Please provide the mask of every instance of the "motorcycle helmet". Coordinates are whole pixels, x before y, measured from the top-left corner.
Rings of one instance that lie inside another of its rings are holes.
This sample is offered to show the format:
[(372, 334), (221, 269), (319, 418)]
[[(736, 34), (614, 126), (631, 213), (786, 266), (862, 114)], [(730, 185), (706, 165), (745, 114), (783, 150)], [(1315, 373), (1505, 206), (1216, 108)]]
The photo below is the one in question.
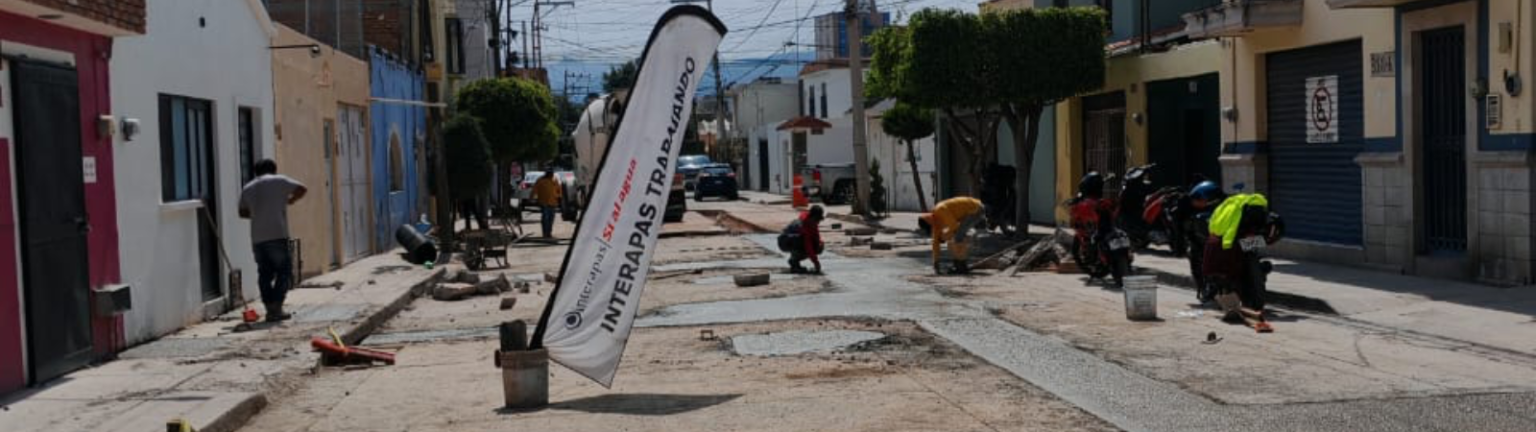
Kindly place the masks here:
[(1203, 181), (1190, 190), (1189, 196), (1194, 199), (1199, 199), (1209, 201), (1213, 201), (1221, 198), (1223, 194), (1220, 187), (1215, 183), (1211, 181)]
[(1096, 171), (1092, 171), (1083, 176), (1078, 185), (1078, 190), (1081, 195), (1097, 198), (1103, 196), (1103, 191), (1105, 183), (1103, 176)]

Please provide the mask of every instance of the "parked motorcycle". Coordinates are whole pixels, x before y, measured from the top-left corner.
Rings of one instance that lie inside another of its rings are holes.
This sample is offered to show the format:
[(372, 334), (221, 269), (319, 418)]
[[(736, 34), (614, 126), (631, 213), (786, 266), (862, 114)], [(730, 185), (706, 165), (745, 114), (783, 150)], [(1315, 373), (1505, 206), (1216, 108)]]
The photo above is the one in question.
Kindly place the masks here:
[(1116, 219), (1130, 237), (1133, 244), (1137, 249), (1144, 249), (1151, 245), (1168, 245), (1173, 255), (1182, 256), (1185, 252), (1186, 246), (1181, 237), (1176, 235), (1176, 228), (1171, 210), (1183, 196), (1182, 188), (1171, 186), (1154, 190), (1151, 176), (1157, 165), (1155, 163), (1132, 168), (1127, 172), (1124, 185), (1120, 195), (1120, 209)]
[(1017, 201), (1017, 194), (1015, 186), (1016, 170), (1012, 167), (994, 164), (989, 167), (983, 179), (980, 200), (986, 205), (988, 229), (995, 229), (1006, 235), (1012, 235), (1019, 225), (1016, 219), (1015, 205)]
[[(1132, 242), (1129, 236), (1114, 223), (1114, 216), (1118, 211), (1115, 200), (1107, 198), (1100, 198), (1080, 192), (1075, 198), (1064, 203), (1069, 212), (1071, 226), (1074, 231), (1074, 239), (1071, 247), (1074, 260), (1091, 278), (1100, 279), (1107, 275), (1112, 277), (1115, 286), (1123, 286), (1123, 278), (1131, 272), (1132, 252)], [(1092, 172), (1090, 176), (1098, 175)]]

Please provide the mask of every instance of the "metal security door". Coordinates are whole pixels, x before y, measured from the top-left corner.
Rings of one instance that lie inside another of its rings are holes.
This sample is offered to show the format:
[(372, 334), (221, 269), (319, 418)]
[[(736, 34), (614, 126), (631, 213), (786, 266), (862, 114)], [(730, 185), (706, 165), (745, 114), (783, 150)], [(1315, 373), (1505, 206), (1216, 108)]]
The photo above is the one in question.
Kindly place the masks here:
[(90, 323), (87, 236), (89, 228), (85, 202), (77, 75), (74, 69), (20, 61), (13, 63), (16, 143), (24, 277), (23, 288), (26, 309), (28, 350), (34, 382), (41, 382), (61, 375), (88, 363), (92, 354), (92, 336)]
[(757, 190), (766, 191), (769, 189), (769, 154), (768, 141), (765, 139), (760, 139), (758, 143), (758, 168), (754, 174), (758, 179), (759, 186)]
[(1286, 216), (1286, 237), (1338, 245), (1357, 246), (1363, 243), (1362, 171), (1355, 159), (1364, 149), (1364, 107), (1363, 48), (1358, 40), (1267, 54), (1266, 60), (1269, 190), (1265, 191), (1271, 208)]
[(1126, 169), (1127, 150), (1124, 138), (1124, 128), (1125, 114), (1124, 110), (1089, 111), (1084, 122), (1085, 134), (1084, 168), (1086, 172), (1096, 171), (1107, 177), (1114, 176), (1105, 182), (1105, 192), (1107, 196), (1118, 193), (1121, 183), (1121, 178)]
[(370, 189), (368, 178), (370, 166), (368, 162), (368, 143), (364, 137), (363, 116), (360, 108), (342, 106), (338, 111), (339, 133), (338, 160), (341, 164), (343, 238), (344, 261), (350, 262), (368, 255), (370, 251), (369, 244), (368, 214)]
[(1420, 90), (1424, 96), (1422, 108), (1422, 169), (1424, 173), (1424, 226), (1425, 246), (1429, 252), (1461, 252), (1467, 249), (1467, 212), (1466, 203), (1467, 183), (1466, 150), (1465, 50), (1464, 27), (1456, 27), (1422, 32), (1420, 37), (1422, 45), (1422, 57)]

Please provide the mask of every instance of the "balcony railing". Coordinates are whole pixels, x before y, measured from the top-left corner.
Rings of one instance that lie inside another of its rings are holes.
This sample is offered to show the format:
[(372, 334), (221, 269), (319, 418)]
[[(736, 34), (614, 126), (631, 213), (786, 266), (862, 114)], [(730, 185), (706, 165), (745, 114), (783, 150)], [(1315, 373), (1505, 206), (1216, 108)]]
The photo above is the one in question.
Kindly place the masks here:
[(1303, 0), (1229, 0), (1208, 8), (1182, 15), (1186, 23), (1185, 34), (1192, 38), (1228, 37), (1241, 36), (1264, 30), (1300, 26), (1303, 20)]

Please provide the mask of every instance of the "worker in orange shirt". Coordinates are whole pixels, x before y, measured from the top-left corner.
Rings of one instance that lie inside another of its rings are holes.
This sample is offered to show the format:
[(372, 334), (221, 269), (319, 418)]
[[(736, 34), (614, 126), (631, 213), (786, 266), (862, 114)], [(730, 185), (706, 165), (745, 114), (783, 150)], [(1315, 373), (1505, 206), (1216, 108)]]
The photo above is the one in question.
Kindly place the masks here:
[(535, 183), (532, 196), (540, 208), (542, 233), (544, 238), (551, 238), (555, 217), (563, 196), (562, 187), (552, 171), (547, 171)]
[(985, 207), (978, 199), (967, 197), (956, 197), (938, 203), (931, 213), (920, 216), (919, 227), (930, 232), (932, 249), (932, 263), (936, 274), (943, 274), (940, 258), (941, 245), (948, 243), (952, 260), (954, 261), (953, 273), (967, 273), (969, 269), (967, 264), (969, 231), (985, 221)]

